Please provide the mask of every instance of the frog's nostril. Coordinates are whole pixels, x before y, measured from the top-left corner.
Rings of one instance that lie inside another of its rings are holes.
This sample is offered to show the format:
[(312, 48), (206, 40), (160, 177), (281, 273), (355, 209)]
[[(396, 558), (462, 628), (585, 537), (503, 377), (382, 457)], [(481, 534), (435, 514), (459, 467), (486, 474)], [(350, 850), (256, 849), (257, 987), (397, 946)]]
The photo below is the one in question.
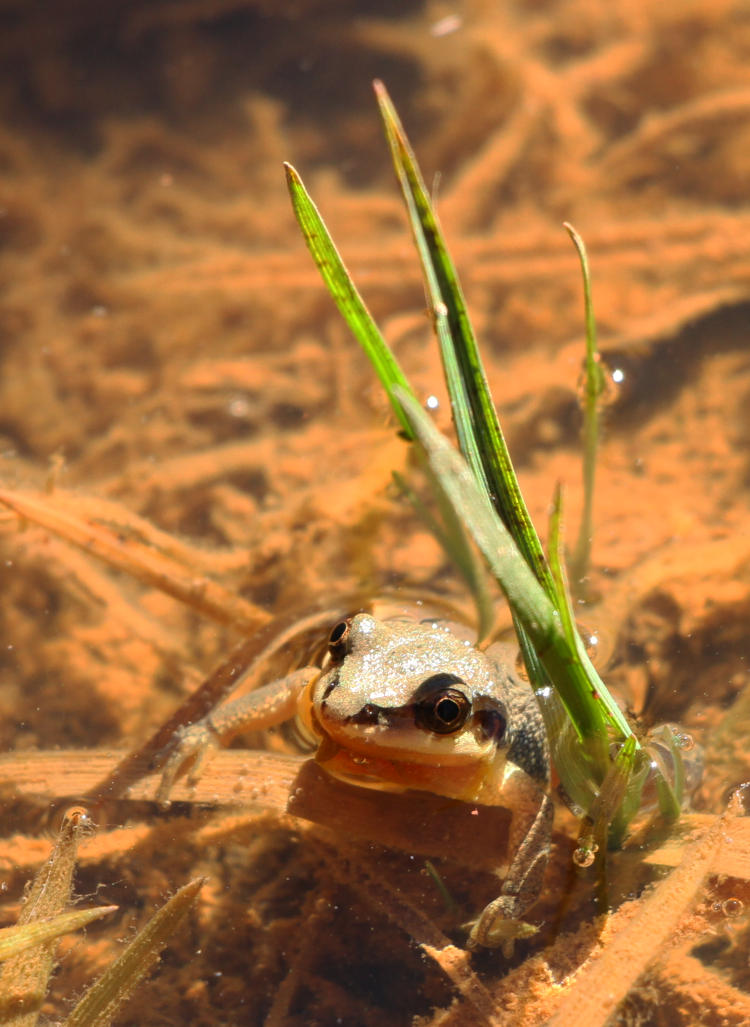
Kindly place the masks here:
[(377, 725), (382, 711), (378, 706), (369, 703), (363, 705), (359, 711), (348, 719), (350, 723), (355, 723), (361, 725)]
[(477, 714), (477, 720), (480, 728), (487, 739), (493, 740), (498, 744), (502, 742), (506, 734), (507, 722), (505, 717), (499, 712), (495, 710), (480, 710)]

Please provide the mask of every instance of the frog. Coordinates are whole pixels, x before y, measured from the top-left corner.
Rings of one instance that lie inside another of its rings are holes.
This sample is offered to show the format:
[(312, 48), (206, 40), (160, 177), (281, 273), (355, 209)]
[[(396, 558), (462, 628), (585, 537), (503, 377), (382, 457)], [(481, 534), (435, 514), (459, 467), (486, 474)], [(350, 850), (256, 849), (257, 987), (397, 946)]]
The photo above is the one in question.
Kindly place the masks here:
[(329, 634), (327, 654), (320, 667), (304, 667), (214, 711), (181, 731), (165, 764), (158, 798), (164, 801), (177, 774), (192, 760), (193, 781), (208, 750), (242, 730), (267, 727), (295, 717), (304, 735), (313, 740), (315, 760), (326, 774), (352, 785), (393, 792), (428, 793), (471, 804), (503, 807), (511, 813), (508, 843), (509, 865), (498, 894), (468, 926), (468, 948), (501, 948), (506, 956), (512, 954), (514, 941), (535, 931), (522, 917), (539, 897), (550, 850), (553, 807), (550, 792), (550, 757), (545, 728), (538, 702), (529, 684), (516, 671), (507, 646), (478, 649), (449, 622), (396, 617), (382, 619), (363, 612), (338, 622)]

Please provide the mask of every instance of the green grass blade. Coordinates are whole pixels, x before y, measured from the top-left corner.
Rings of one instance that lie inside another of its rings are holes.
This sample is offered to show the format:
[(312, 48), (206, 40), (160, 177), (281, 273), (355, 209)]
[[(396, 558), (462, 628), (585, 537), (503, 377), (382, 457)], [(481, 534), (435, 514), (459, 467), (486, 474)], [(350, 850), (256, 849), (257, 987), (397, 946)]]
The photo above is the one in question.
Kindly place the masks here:
[(555, 490), (549, 524), (548, 541), (548, 559), (556, 593), (556, 607), (560, 613), (563, 629), (570, 645), (578, 645), (578, 634), (569, 594), (563, 555), (562, 522), (563, 516), (563, 497), (561, 485), (558, 483)]
[(555, 606), (559, 613), (564, 634), (569, 645), (578, 655), (578, 660), (587, 673), (591, 672), (590, 680), (597, 692), (596, 701), (601, 703), (605, 710), (605, 717), (616, 732), (626, 739), (631, 736), (632, 730), (619, 707), (599, 678), (591, 663), (587, 652), (576, 626), (574, 612), (563, 559), (562, 524), (562, 490), (559, 484), (554, 495), (549, 535), (549, 560), (556, 593)]
[(397, 114), (383, 84), (376, 81), (375, 89), (396, 171), (404, 196), (431, 300), (461, 450), (496, 505), (499, 513), (535, 574), (549, 595), (553, 596), (553, 587), (540, 542), (525, 506), (494, 407), (459, 281), (412, 150)]
[(363, 301), (316, 207), (297, 172), (290, 164), (286, 163), (285, 168), (288, 187), (294, 212), (306, 243), (328, 289), (342, 315), (372, 363), (390, 399), (396, 416), (403, 431), (411, 438), (411, 429), (391, 386), (398, 385), (412, 395), (411, 387)]
[[(580, 737), (585, 741), (588, 752), (603, 772), (608, 764), (606, 718), (600, 696), (605, 690), (593, 667), (584, 668), (579, 655), (568, 643), (557, 611), (520, 553), (507, 529), (497, 515), (488, 498), (476, 482), (470, 468), (435, 427), (419, 405), (403, 392), (399, 398), (432, 468), (460, 518), (466, 525), (504, 591), (512, 608), (532, 642), (535, 650), (547, 673), (554, 682)], [(596, 693), (592, 695), (591, 681), (596, 682)]]
[(585, 578), (588, 572), (593, 532), (593, 503), (599, 432), (599, 413), (600, 401), (606, 387), (605, 377), (597, 349), (597, 337), (591, 290), (591, 280), (585, 244), (572, 225), (566, 222), (564, 226), (576, 247), (580, 261), (583, 281), (586, 337), (586, 350), (584, 376), (583, 405), (584, 426), (583, 431), (584, 448), (583, 469), (584, 502), (578, 539), (570, 563), (574, 589)]

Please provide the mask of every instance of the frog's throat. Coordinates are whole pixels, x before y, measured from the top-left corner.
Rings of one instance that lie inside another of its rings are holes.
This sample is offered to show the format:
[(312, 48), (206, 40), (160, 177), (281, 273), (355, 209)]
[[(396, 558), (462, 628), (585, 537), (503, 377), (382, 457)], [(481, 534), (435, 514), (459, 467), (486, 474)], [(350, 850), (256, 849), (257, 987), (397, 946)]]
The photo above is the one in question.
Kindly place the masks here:
[(341, 747), (328, 736), (321, 743), (315, 757), (320, 766), (335, 778), (357, 786), (393, 792), (422, 791), (484, 805), (505, 805), (504, 792), (504, 780), (510, 774), (524, 773), (513, 765), (501, 760), (446, 764), (435, 763), (411, 762), (406, 759), (390, 759), (380, 755), (366, 754)]

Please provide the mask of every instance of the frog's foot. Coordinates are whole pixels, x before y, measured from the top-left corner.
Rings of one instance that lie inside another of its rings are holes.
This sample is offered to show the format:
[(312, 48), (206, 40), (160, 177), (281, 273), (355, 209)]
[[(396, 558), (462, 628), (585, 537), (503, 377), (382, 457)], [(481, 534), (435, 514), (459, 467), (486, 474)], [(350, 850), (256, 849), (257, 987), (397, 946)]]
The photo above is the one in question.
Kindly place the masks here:
[(208, 718), (181, 728), (176, 732), (171, 744), (171, 751), (163, 766), (161, 779), (156, 795), (156, 802), (163, 807), (169, 806), (169, 794), (178, 776), (188, 769), (187, 783), (191, 787), (197, 783), (206, 759), (212, 749), (216, 748), (218, 741), (217, 735)]
[(487, 905), (479, 917), (468, 925), (470, 932), (467, 944), (468, 949), (475, 949), (481, 946), (492, 948), (501, 948), (504, 958), (512, 958), (515, 940), (531, 937), (540, 929), (514, 915), (514, 907), (518, 904), (514, 896), (501, 896)]

